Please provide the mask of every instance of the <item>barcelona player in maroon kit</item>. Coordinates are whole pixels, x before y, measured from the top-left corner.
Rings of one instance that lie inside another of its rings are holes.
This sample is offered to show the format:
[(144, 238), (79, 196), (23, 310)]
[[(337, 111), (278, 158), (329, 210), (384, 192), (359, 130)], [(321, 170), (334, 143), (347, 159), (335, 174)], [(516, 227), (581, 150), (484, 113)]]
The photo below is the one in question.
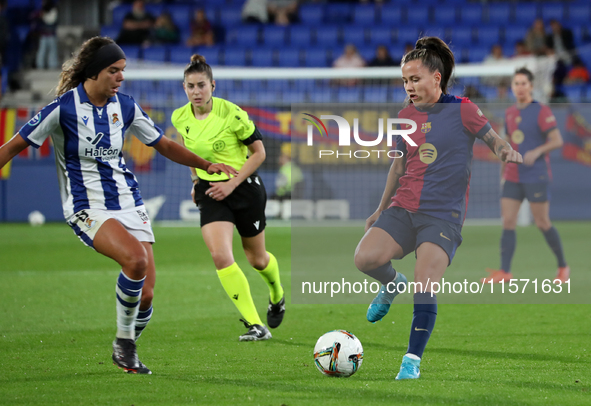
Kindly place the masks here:
[(381, 282), (382, 288), (369, 307), (367, 317), (371, 323), (382, 319), (387, 313), (401, 283), (406, 283), (406, 277), (392, 268), (391, 259), (400, 259), (414, 250), (417, 259), (414, 271), (414, 281), (417, 285), (414, 294), (414, 308), (408, 349), (396, 379), (414, 379), (420, 376), (420, 360), (435, 323), (437, 312), (437, 298), (431, 291), (432, 282), (439, 282), (462, 240), (461, 231), (467, 205), (473, 145), (476, 138), (481, 138), (503, 162), (522, 163), (522, 156), (496, 134), (478, 107), (467, 99), (447, 94), (447, 85), (455, 64), (453, 53), (443, 41), (435, 37), (426, 37), (418, 40), (414, 49), (402, 58), (402, 78), (410, 104), (399, 113), (399, 117), (414, 120), (418, 129), (409, 136), (417, 146), (411, 146), (398, 137), (396, 148), (404, 153), (404, 158), (395, 159), (390, 169), (383, 195), (377, 210), (367, 219), (366, 232), (355, 251), (355, 263), (359, 270)]
[(547, 242), (557, 259), (558, 269), (555, 281), (566, 282), (570, 277), (570, 269), (565, 261), (560, 237), (549, 218), (549, 196), (548, 186), (551, 176), (548, 153), (562, 146), (563, 141), (554, 116), (549, 107), (533, 100), (532, 96), (533, 84), (533, 74), (524, 67), (516, 71), (512, 81), (512, 90), (518, 102), (506, 110), (505, 119), (506, 134), (513, 148), (523, 154), (524, 165), (502, 164), (502, 178), (503, 186), (501, 204), (503, 227), (500, 246), (501, 256), (501, 270), (489, 270), (490, 274), (483, 282), (502, 283), (511, 279), (511, 261), (515, 251), (516, 241), (515, 229), (519, 209), (524, 198), (528, 199), (535, 223), (542, 232)]

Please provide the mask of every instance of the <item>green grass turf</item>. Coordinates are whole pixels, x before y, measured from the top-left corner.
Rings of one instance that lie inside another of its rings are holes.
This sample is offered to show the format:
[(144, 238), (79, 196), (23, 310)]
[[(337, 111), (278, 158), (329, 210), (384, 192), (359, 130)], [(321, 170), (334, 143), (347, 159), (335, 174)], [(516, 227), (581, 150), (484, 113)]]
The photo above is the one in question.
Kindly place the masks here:
[[(150, 376), (127, 375), (112, 365), (110, 344), (115, 332), (114, 286), (118, 271), (116, 264), (84, 247), (64, 224), (51, 224), (35, 229), (27, 225), (1, 224), (0, 229), (0, 404), (19, 405), (86, 404), (107, 405), (162, 405), (187, 404), (236, 405), (332, 405), (412, 404), (519, 405), (587, 405), (591, 403), (591, 330), (588, 305), (441, 305), (436, 326), (421, 365), (422, 377), (415, 381), (393, 381), (407, 344), (413, 305), (399, 303), (381, 323), (370, 324), (365, 321), (366, 304), (289, 304), (284, 324), (274, 331), (272, 341), (240, 344), (236, 338), (244, 331), (235, 308), (222, 289), (197, 228), (155, 228), (157, 243), (154, 247), (158, 274), (154, 317), (138, 344), (140, 358), (155, 372)], [(312, 351), (318, 336), (334, 328), (345, 328), (356, 334), (364, 345), (365, 360), (358, 373), (348, 379), (323, 377), (313, 364)], [(484, 267), (497, 265), (499, 227), (465, 227), (464, 241), (449, 272), (480, 277)], [(518, 230), (518, 246), (513, 269), (539, 268), (553, 276), (554, 261), (539, 232), (532, 227)], [(590, 223), (557, 223), (573, 272), (590, 274), (587, 240)], [(290, 298), (290, 229), (269, 227), (267, 234), (268, 249), (276, 255), (281, 266), (284, 285)], [(266, 287), (240, 253), (236, 258), (248, 277), (258, 309), (264, 315), (267, 296)], [(359, 239), (359, 228), (343, 228), (339, 232), (346, 241)], [(412, 258), (400, 266), (413, 266)]]

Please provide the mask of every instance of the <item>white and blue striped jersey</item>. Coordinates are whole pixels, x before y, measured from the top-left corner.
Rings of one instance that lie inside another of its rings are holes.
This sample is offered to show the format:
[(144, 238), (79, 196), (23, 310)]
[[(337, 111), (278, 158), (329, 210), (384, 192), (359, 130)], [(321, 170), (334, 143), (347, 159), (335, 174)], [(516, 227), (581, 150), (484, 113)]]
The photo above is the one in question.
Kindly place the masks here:
[(85, 209), (124, 210), (143, 205), (137, 181), (134, 175), (127, 169), (122, 152), (125, 133), (129, 130), (142, 142), (149, 146), (155, 146), (164, 134), (134, 100), (130, 95), (118, 94), (110, 98), (105, 106), (99, 108), (90, 103), (82, 83), (77, 87), (60, 96), (44, 108), (19, 130), (20, 135), (31, 145), (36, 148), (40, 147), (48, 136), (52, 136), (64, 215), (67, 220), (76, 212)]

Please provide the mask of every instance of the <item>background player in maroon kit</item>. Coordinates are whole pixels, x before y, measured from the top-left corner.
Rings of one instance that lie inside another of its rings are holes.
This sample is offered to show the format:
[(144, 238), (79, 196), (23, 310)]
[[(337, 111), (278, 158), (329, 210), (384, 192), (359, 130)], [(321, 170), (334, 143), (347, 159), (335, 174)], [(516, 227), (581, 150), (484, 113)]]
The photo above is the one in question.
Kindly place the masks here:
[(414, 250), (417, 259), (414, 272), (414, 281), (423, 285), (414, 292), (414, 310), (408, 349), (396, 379), (417, 379), (420, 375), (420, 360), (435, 323), (437, 312), (437, 300), (428, 282), (439, 282), (462, 240), (461, 231), (467, 204), (473, 145), (476, 137), (481, 138), (502, 161), (520, 163), (522, 156), (496, 134), (478, 107), (467, 99), (447, 94), (447, 85), (455, 64), (453, 53), (440, 38), (426, 37), (418, 40), (414, 49), (402, 58), (402, 78), (410, 104), (399, 113), (399, 117), (413, 119), (417, 124), (417, 130), (410, 136), (418, 146), (409, 146), (398, 136), (396, 148), (404, 153), (404, 157), (394, 160), (389, 172), (384, 192), (378, 208), (366, 221), (366, 232), (355, 251), (355, 263), (358, 269), (382, 283), (381, 291), (369, 306), (367, 317), (370, 322), (378, 321), (387, 314), (393, 299), (397, 295), (396, 284), (406, 282), (406, 277), (392, 268), (391, 259), (400, 259)]
[(528, 199), (535, 223), (542, 232), (547, 242), (557, 259), (558, 269), (555, 281), (566, 282), (570, 276), (570, 270), (565, 261), (560, 237), (549, 218), (549, 196), (548, 186), (551, 176), (548, 152), (563, 146), (563, 141), (554, 116), (549, 107), (533, 100), (532, 96), (533, 84), (533, 74), (524, 67), (515, 72), (512, 83), (512, 90), (518, 102), (506, 110), (505, 119), (506, 136), (515, 150), (523, 154), (524, 164), (519, 166), (511, 163), (502, 163), (502, 178), (503, 186), (501, 202), (501, 211), (503, 222), (503, 231), (500, 244), (501, 258), (501, 270), (489, 270), (489, 277), (483, 278), (482, 282), (502, 283), (512, 278), (511, 263), (516, 245), (516, 235), (515, 230), (519, 209), (524, 198)]

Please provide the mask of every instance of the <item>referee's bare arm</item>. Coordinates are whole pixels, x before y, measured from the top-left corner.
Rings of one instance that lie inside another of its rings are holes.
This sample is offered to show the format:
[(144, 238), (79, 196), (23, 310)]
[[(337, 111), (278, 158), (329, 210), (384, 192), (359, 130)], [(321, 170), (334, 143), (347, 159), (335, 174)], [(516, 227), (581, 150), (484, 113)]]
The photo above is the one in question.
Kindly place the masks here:
[(520, 153), (514, 150), (511, 146), (507, 141), (502, 139), (492, 128), (483, 136), (483, 140), (488, 146), (499, 158), (502, 162), (509, 163), (516, 163), (520, 164), (523, 163), (523, 159)]

